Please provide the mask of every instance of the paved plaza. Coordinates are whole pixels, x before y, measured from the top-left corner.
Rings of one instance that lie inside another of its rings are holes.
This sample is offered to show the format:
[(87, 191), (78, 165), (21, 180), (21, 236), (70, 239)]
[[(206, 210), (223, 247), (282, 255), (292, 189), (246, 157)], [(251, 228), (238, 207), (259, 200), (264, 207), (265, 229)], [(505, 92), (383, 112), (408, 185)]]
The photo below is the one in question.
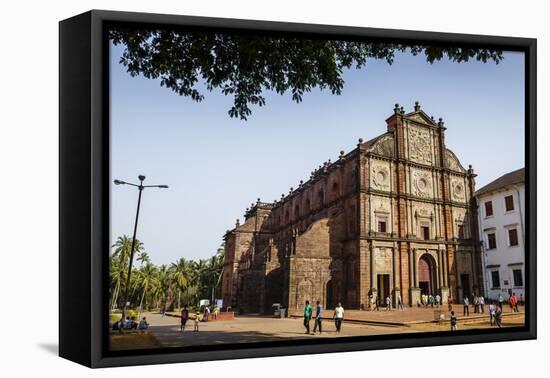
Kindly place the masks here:
[[(293, 317), (278, 319), (267, 316), (237, 316), (234, 320), (200, 322), (199, 332), (193, 332), (193, 319), (189, 320), (184, 332), (180, 332), (180, 321), (179, 317), (168, 315), (164, 317), (157, 313), (145, 313), (150, 326), (146, 333), (154, 338), (155, 344), (150, 347), (177, 347), (199, 345), (209, 345), (258, 342), (294, 339), (315, 338), (326, 338), (422, 332), (445, 331), (449, 330), (448, 316), (443, 322), (433, 322), (434, 310), (430, 308), (417, 308), (400, 311), (348, 311), (346, 315), (347, 319), (344, 323), (340, 333), (336, 332), (334, 322), (330, 319), (323, 320), (323, 334), (305, 334), (302, 317)], [(459, 315), (459, 330), (489, 328), (488, 313), (480, 315), (473, 314), (469, 317), (463, 318)], [(506, 327), (523, 325), (524, 319), (524, 312), (514, 314), (506, 312), (502, 323)], [(131, 337), (139, 337), (140, 333), (128, 334), (125, 345), (115, 349), (125, 349), (131, 347)], [(332, 311), (326, 311), (325, 316), (332, 317)], [(313, 332), (314, 323), (313, 318), (310, 323), (310, 328)], [(457, 305), (455, 311), (463, 309)]]

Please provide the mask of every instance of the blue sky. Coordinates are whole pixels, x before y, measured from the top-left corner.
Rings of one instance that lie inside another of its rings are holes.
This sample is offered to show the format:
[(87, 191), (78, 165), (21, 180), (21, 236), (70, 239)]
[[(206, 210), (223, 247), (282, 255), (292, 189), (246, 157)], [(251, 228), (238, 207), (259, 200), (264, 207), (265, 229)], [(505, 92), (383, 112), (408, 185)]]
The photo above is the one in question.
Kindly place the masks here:
[[(208, 257), (215, 253), (226, 230), (233, 228), (236, 218), (243, 219), (244, 210), (259, 197), (266, 202), (276, 200), (291, 187), (296, 187), (300, 179), (306, 180), (312, 170), (328, 159), (336, 160), (341, 149), (347, 152), (356, 146), (358, 138), (369, 139), (386, 131), (385, 119), (392, 114), (395, 102), (401, 104), (409, 112), (417, 99), (426, 113), (445, 120), (447, 147), (454, 151), (464, 166), (471, 164), (478, 175), (477, 189), (505, 173), (524, 166), (524, 58), (522, 53), (506, 52), (501, 64), (476, 62), (454, 63), (445, 60), (429, 65), (423, 56), (399, 54), (391, 66), (384, 61), (371, 60), (362, 70), (352, 69), (344, 73), (345, 86), (342, 95), (336, 96), (317, 90), (305, 95), (302, 103), (295, 104), (289, 96), (266, 92), (267, 106), (255, 108), (248, 121), (233, 119), (227, 114), (233, 99), (215, 92), (206, 92), (203, 102), (197, 103), (160, 86), (158, 81), (130, 76), (119, 62), (121, 46), (111, 46), (111, 162), (112, 178), (136, 182), (138, 174), (147, 175), (146, 184), (168, 184), (170, 189), (147, 189), (143, 195), (138, 235), (155, 264), (168, 264), (180, 257), (196, 259)], [(111, 238), (132, 233), (137, 195), (135, 188), (111, 185)]]

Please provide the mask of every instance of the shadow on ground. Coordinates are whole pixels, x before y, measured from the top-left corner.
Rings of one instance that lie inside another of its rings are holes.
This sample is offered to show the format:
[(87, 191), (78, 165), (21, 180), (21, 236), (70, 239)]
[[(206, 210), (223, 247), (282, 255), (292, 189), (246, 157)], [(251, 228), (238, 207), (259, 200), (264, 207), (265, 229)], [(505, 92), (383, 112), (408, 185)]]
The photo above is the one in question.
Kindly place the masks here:
[(39, 347), (47, 352), (48, 352), (57, 356), (59, 351), (58, 344), (56, 343), (42, 343), (38, 344), (38, 348)]

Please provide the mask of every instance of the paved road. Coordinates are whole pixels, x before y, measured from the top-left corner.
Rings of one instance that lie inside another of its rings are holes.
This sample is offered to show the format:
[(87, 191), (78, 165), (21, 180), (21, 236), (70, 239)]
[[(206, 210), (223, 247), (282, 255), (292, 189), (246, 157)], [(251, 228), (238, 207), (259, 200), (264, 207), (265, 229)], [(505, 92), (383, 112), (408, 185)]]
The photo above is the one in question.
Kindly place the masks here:
[[(382, 307), (377, 311), (346, 310), (345, 315), (346, 319), (353, 319), (365, 321), (380, 322), (397, 323), (412, 324), (420, 322), (427, 322), (435, 320), (434, 311), (443, 311), (445, 315), (445, 319), (449, 319), (450, 313), (447, 305), (438, 307), (434, 306), (409, 308), (405, 306), (404, 310), (397, 310), (393, 308), (389, 311)], [(489, 318), (488, 305), (485, 305), (484, 314), (478, 314), (474, 313), (473, 306), (469, 306), (470, 316), (463, 317), (463, 304), (454, 304), (453, 309), (459, 321), (464, 320), (483, 319), (488, 322)], [(510, 307), (505, 305), (502, 312), (507, 316), (512, 314)], [(323, 315), (329, 318), (333, 316), (333, 311), (326, 309)], [(296, 310), (291, 313), (301, 316), (303, 310)], [(519, 310), (523, 315), (524, 311), (523, 306), (519, 306)]]
[[(149, 332), (153, 334), (164, 347), (196, 345), (206, 345), (230, 343), (242, 343), (306, 338), (360, 336), (381, 334), (398, 333), (403, 331), (398, 327), (375, 326), (344, 323), (341, 333), (336, 333), (333, 321), (322, 321), (325, 330), (322, 334), (306, 335), (302, 319), (278, 319), (267, 317), (253, 317), (241, 316), (229, 321), (219, 321), (201, 322), (199, 332), (193, 332), (193, 320), (189, 321), (184, 332), (180, 331), (179, 318), (167, 316), (163, 318), (160, 314), (150, 313), (145, 314), (150, 324)], [(314, 324), (313, 319), (310, 324), (312, 331)]]

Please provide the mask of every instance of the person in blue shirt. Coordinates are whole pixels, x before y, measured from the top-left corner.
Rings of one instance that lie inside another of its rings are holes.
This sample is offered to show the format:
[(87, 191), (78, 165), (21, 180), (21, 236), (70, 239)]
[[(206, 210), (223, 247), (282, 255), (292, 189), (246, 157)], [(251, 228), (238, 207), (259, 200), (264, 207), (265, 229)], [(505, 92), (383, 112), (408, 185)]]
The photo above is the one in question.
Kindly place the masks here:
[(322, 332), (322, 307), (319, 300), (316, 303), (316, 315), (314, 327), (313, 332), (315, 335), (317, 328), (319, 328), (319, 334), (323, 333)]

